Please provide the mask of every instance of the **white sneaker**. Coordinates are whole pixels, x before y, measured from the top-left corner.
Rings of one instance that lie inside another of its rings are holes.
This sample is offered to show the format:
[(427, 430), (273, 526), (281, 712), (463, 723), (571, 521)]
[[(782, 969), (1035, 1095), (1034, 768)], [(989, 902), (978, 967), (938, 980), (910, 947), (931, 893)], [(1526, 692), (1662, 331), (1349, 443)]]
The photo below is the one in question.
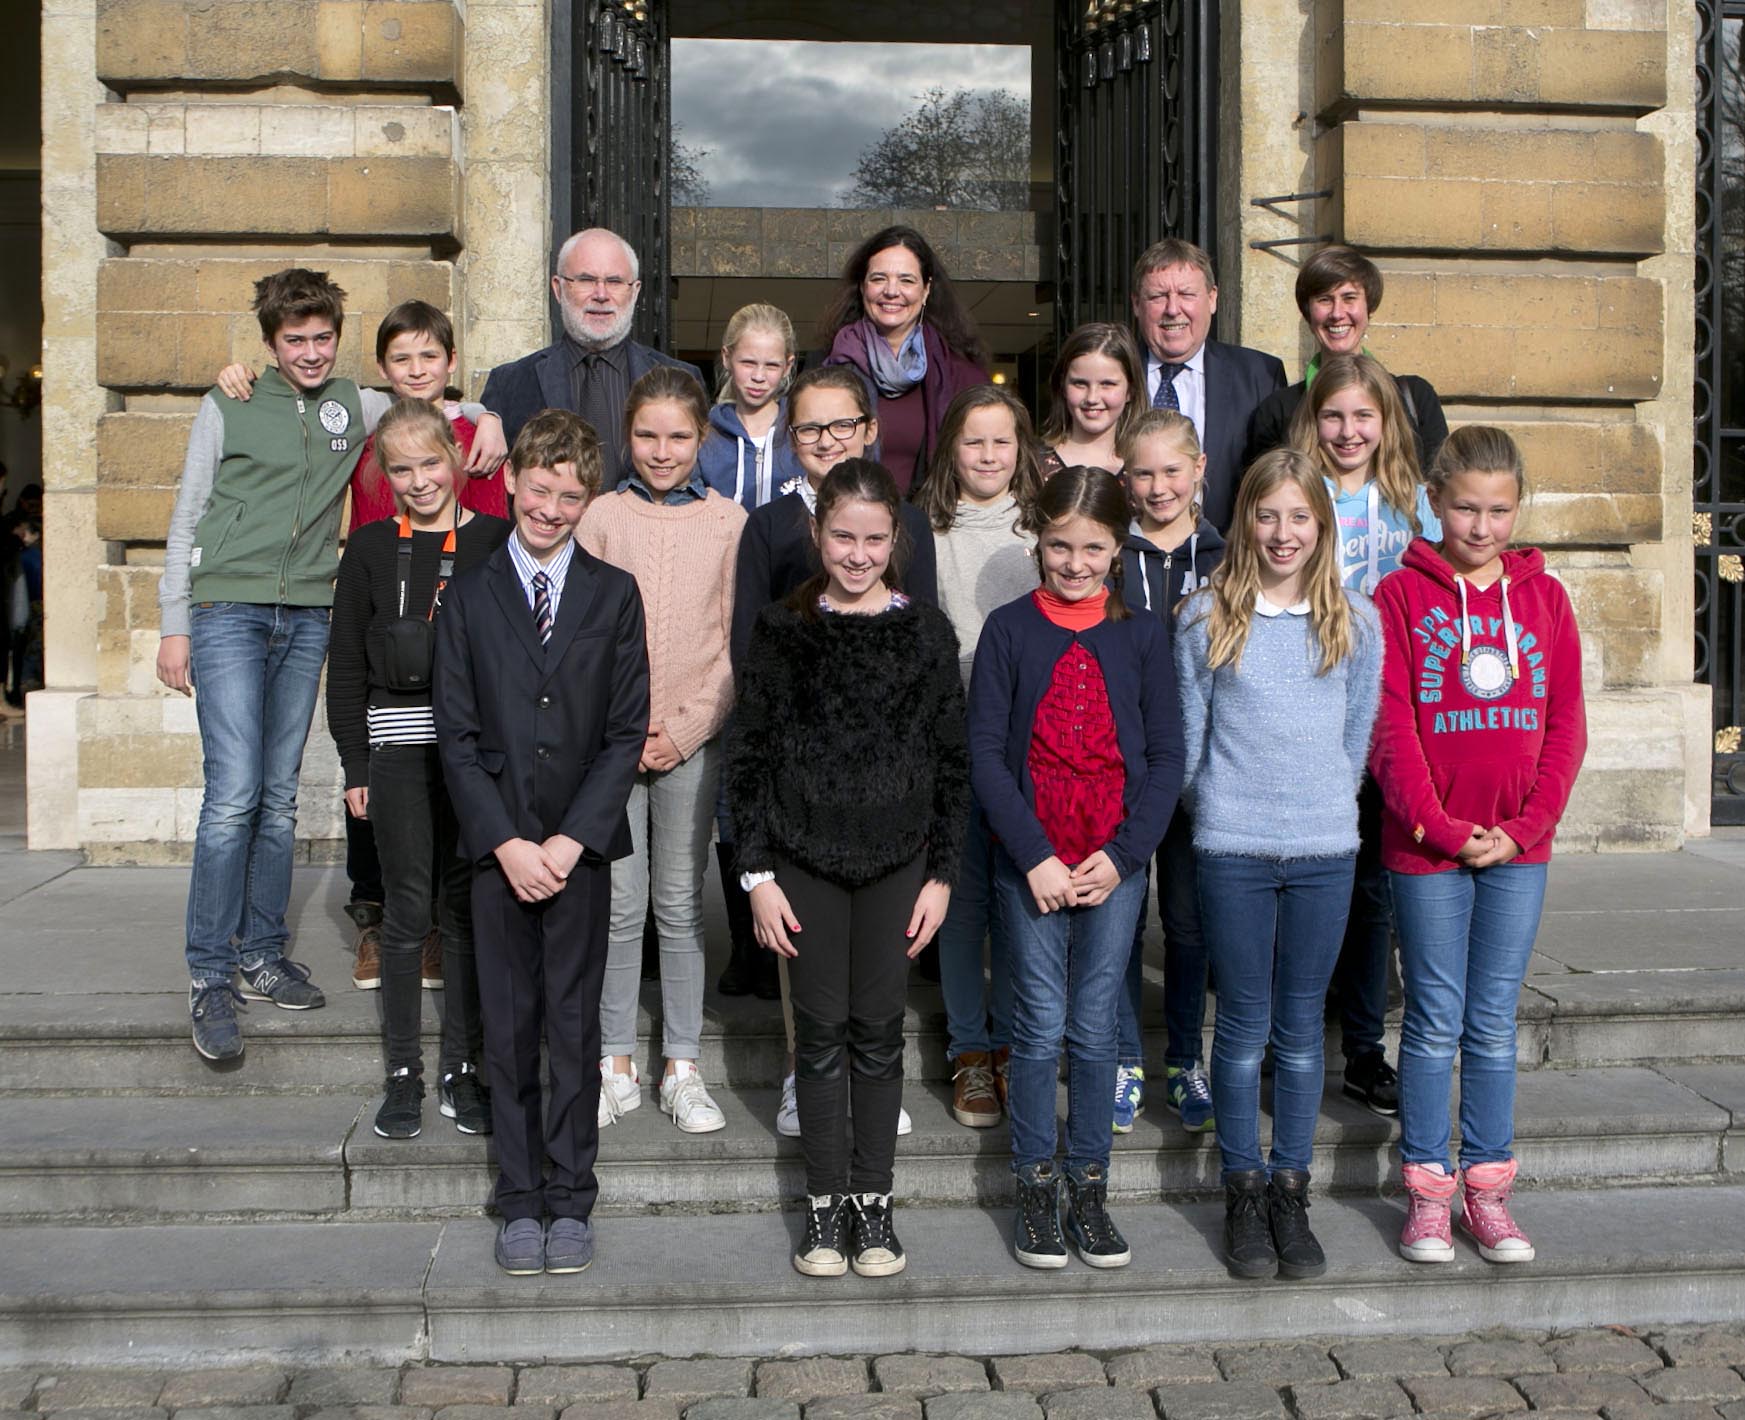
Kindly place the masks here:
[(905, 1136), (912, 1132), (912, 1120), (905, 1108), (900, 1107), (898, 1116), (896, 1132), (898, 1136)]
[(672, 1073), (663, 1079), (659, 1094), (659, 1104), (663, 1112), (671, 1115), (675, 1123), (682, 1131), (695, 1134), (713, 1132), (724, 1128), (726, 1121), (723, 1113), (709, 1094), (700, 1072), (692, 1062), (676, 1061)]
[(776, 1129), (779, 1136), (797, 1138), (801, 1133), (797, 1104), (796, 1076), (789, 1072), (782, 1080), (780, 1102), (776, 1119)]
[(640, 1106), (641, 1099), (639, 1078), (633, 1061), (628, 1074), (613, 1071), (611, 1056), (601, 1059), (601, 1085), (597, 1121), (599, 1128), (603, 1128)]

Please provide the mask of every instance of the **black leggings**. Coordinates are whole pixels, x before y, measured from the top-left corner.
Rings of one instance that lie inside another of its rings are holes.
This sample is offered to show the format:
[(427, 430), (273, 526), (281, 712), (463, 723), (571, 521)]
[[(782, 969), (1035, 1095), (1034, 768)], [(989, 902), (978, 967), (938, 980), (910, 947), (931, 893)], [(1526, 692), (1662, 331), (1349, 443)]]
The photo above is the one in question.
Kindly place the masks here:
[[(802, 929), (792, 940), (800, 953), (787, 964), (795, 1022), (796, 1090), (809, 1194), (890, 1193), (903, 1075), (903, 1022), (909, 963), (905, 931), (925, 876), (924, 856), (919, 855), (909, 863), (867, 886), (849, 890), (814, 876), (789, 861), (778, 861), (777, 878)], [(854, 1129), (851, 1153), (845, 1138), (851, 1098)]]

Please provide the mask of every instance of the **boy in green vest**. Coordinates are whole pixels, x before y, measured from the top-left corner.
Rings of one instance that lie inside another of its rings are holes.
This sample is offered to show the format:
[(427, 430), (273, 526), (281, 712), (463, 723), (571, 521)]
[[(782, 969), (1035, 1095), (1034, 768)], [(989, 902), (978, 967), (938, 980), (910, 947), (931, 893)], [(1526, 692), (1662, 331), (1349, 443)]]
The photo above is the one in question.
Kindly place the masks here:
[(293, 267), (257, 281), (253, 306), (274, 365), (264, 372), (246, 404), (213, 389), (196, 414), (168, 536), (160, 590), (161, 634), (156, 675), (168, 688), (196, 696), (206, 784), (196, 833), (186, 924), (193, 1044), (202, 1057), (216, 1061), (239, 1057), (244, 1047), (233, 1004), (250, 998), (301, 1011), (326, 1004), (305, 967), (285, 958), (298, 777), (327, 647), (343, 494), (363, 441), (391, 400), (332, 375), (343, 321), (344, 292), (323, 273)]

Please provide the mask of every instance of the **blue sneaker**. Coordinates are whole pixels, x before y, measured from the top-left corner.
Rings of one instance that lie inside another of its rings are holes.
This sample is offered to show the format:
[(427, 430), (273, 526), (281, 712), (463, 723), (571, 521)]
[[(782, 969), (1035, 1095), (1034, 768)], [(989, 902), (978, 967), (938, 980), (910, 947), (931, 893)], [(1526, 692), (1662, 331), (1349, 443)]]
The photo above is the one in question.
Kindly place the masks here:
[(1199, 1066), (1190, 1068), (1170, 1067), (1166, 1069), (1166, 1099), (1170, 1108), (1179, 1115), (1184, 1130), (1191, 1133), (1202, 1133), (1214, 1128), (1213, 1105), (1207, 1077)]
[(284, 957), (267, 959), (252, 968), (244, 966), (240, 972), (242, 982), (241, 997), (245, 1000), (268, 1001), (282, 1009), (299, 1010), (319, 1008), (325, 1005), (325, 995), (309, 980), (310, 972), (307, 966)]
[(1143, 1109), (1145, 1075), (1142, 1067), (1119, 1065), (1116, 1076), (1113, 1132), (1121, 1135), (1132, 1131), (1135, 1120)]
[(192, 983), (189, 998), (193, 1046), (202, 1057), (214, 1062), (238, 1058), (245, 1050), (235, 1012), (235, 1003), (242, 999), (231, 984), (227, 982)]

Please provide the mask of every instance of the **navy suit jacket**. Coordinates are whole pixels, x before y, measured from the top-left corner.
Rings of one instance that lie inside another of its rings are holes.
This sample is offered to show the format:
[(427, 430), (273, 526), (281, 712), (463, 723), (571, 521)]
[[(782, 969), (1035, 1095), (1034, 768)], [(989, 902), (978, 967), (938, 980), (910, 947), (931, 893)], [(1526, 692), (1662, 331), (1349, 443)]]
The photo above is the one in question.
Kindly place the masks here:
[[(562, 338), (542, 350), (491, 370), (480, 401), (503, 421), (505, 440), (511, 448), (524, 422), (546, 408), (573, 409), (568, 362)], [(632, 384), (656, 365), (672, 365), (690, 372), (708, 392), (700, 371), (691, 364), (671, 358), (633, 341), (627, 342), (629, 379)], [(609, 484), (617, 482), (614, 470), (607, 471)]]
[(1208, 340), (1205, 346), (1205, 422), (1201, 443), (1207, 459), (1203, 516), (1222, 533), (1227, 532), (1232, 515), (1236, 489), (1241, 477), (1250, 423), (1255, 410), (1269, 395), (1287, 385), (1285, 367), (1277, 357), (1246, 347)]
[(642, 601), (633, 576), (575, 547), (548, 645), (539, 643), (528, 600), (504, 545), (482, 564), (457, 578), (443, 593), (433, 677), (433, 706), (446, 784), (457, 815), (463, 853), (478, 863), (490, 859), (498, 845), (516, 837), (538, 842), (560, 832), (581, 843), (590, 862), (626, 857), (632, 849), (626, 806), (648, 731), (650, 699)]

